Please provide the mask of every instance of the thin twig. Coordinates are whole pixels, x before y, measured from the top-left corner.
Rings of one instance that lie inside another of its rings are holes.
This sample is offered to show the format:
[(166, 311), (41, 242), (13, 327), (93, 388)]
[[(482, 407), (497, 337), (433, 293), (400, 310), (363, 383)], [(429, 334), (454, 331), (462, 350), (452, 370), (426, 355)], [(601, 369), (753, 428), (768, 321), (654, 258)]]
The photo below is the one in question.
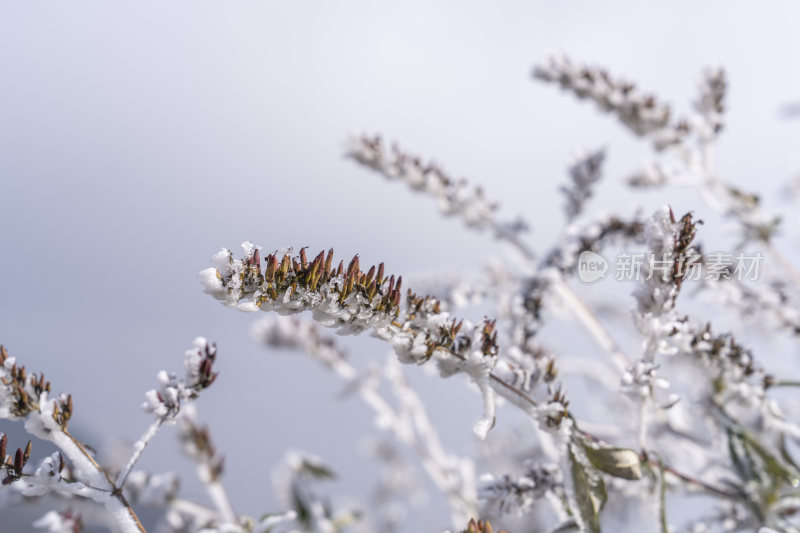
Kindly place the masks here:
[(164, 421), (164, 417), (158, 417), (148, 428), (145, 433), (134, 445), (132, 454), (125, 466), (120, 472), (117, 478), (116, 487), (121, 489), (124, 485), (128, 476), (146, 448), (149, 443), (155, 436)]

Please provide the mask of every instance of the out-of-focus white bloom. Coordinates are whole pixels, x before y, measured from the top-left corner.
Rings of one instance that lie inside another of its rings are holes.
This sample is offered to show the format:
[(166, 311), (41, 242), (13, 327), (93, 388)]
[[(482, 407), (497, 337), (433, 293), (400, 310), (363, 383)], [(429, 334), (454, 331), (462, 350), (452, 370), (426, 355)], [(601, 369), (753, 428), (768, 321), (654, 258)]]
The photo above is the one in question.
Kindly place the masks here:
[(130, 473), (124, 488), (126, 498), (132, 503), (157, 507), (167, 507), (169, 503), (177, 494), (180, 484), (177, 475), (171, 472), (154, 475), (142, 470), (138, 470)]
[(77, 531), (81, 531), (83, 528), (80, 515), (71, 513), (70, 511), (64, 511), (60, 512), (54, 511), (50, 511), (32, 524), (36, 529), (44, 529), (53, 533), (73, 533)]
[(725, 97), (727, 90), (727, 80), (725, 71), (719, 65), (703, 69), (698, 81), (699, 96), (694, 105), (700, 115), (699, 128), (699, 136), (706, 141), (713, 140), (723, 128), (724, 124)]
[(683, 178), (675, 169), (658, 162), (649, 161), (638, 170), (628, 175), (625, 180), (630, 186), (638, 188), (653, 188), (674, 183)]
[(659, 365), (648, 361), (640, 360), (636, 364), (629, 367), (623, 375), (621, 381), (623, 391), (636, 396), (652, 396), (654, 389), (657, 388), (665, 389), (669, 387), (669, 381), (656, 375)]

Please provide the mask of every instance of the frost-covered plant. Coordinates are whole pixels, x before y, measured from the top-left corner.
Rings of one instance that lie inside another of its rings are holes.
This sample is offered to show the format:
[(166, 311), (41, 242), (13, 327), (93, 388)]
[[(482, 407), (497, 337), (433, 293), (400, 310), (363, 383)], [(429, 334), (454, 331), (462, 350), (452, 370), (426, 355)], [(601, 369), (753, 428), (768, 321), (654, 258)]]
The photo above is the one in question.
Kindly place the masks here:
[[(35, 437), (53, 443), (59, 450), (43, 460), (36, 469), (26, 468), (32, 447), (32, 441), (12, 454), (6, 455), (8, 440), (6, 435), (0, 436), (0, 454), (5, 475), (2, 483), (15, 493), (5, 497), (15, 502), (28, 498), (48, 496), (61, 500), (66, 504), (66, 510), (50, 513), (35, 524), (50, 531), (80, 531), (86, 521), (85, 513), (72, 509), (90, 509), (94, 520), (123, 532), (145, 531), (132, 506), (139, 504), (156, 504), (179, 516), (184, 503), (176, 498), (177, 482), (172, 476), (152, 476), (133, 470), (146, 447), (161, 426), (181, 419), (182, 407), (196, 398), (201, 391), (211, 385), (216, 377), (213, 367), (217, 348), (202, 338), (197, 338), (192, 349), (186, 352), (184, 378), (162, 371), (158, 373), (159, 388), (147, 391), (143, 409), (155, 415), (155, 421), (134, 445), (128, 461), (119, 465), (99, 465), (90, 448), (70, 435), (68, 424), (73, 412), (71, 395), (61, 394), (51, 399), (51, 385), (42, 374), (30, 373), (0, 346), (0, 417), (12, 420), (24, 420), (26, 431)], [(238, 520), (221, 507), (217, 510), (205, 509), (203, 520), (210, 524)], [(105, 506), (107, 513), (98, 515), (91, 507), (91, 502)], [(190, 515), (197, 516), (193, 509)]]
[[(248, 242), (240, 259), (224, 248), (214, 259), (214, 267), (201, 273), (206, 291), (229, 307), (297, 315), (310, 310), (310, 319), (341, 334), (367, 333), (388, 343), (395, 355), (379, 374), (390, 383), (404, 382), (398, 363), (435, 366), (443, 377), (464, 373), (484, 397), (484, 413), (474, 428), (478, 437), (486, 438), (497, 417), (497, 406), (506, 401), (521, 410), (535, 428), (526, 436), (532, 450), (506, 471), (492, 471), (492, 460), (459, 470), (454, 478), (462, 499), (452, 498), (453, 485), (444, 482), (440, 471), (454, 460), (446, 454), (437, 453), (439, 469), (425, 465), (432, 480), (450, 499), (454, 527), (470, 518), (490, 518), (522, 530), (600, 529), (604, 507), (639, 506), (642, 499), (653, 502), (652, 526), (670, 532), (667, 501), (671, 494), (701, 492), (718, 499), (725, 528), (771, 527), (791, 531), (799, 476), (785, 439), (798, 439), (797, 429), (769, 395), (776, 382), (730, 334), (715, 334), (708, 322), (690, 318), (677, 304), (684, 282), (695, 271), (712, 272), (711, 258), (695, 240), (698, 221), (692, 212), (679, 217), (666, 205), (651, 217), (608, 215), (580, 218), (601, 176), (604, 151), (580, 153), (569, 168), (566, 215), (571, 222), (557, 246), (538, 256), (520, 237), (525, 221), (501, 222), (496, 202), (487, 201), (482, 189), (451, 177), (441, 168), (371, 135), (355, 135), (348, 144), (348, 154), (359, 163), (436, 199), (443, 214), (460, 217), (470, 229), (488, 230), (522, 254), (526, 267), (472, 282), (482, 289), (454, 298), (456, 284), (449, 282), (435, 296), (399, 291), (394, 278), (385, 279), (382, 265), (361, 271), (358, 257), (334, 267), (330, 251), (308, 261), (304, 250), (278, 249), (260, 260), (261, 248)], [(675, 156), (673, 162), (653, 162), (628, 180), (633, 187), (694, 184), (715, 209), (741, 222), (743, 242), (759, 241), (772, 254), (777, 254), (770, 241), (778, 219), (762, 214), (754, 197), (718, 179), (713, 166), (713, 144), (723, 128), (727, 80), (719, 67), (703, 71), (694, 116), (676, 121), (670, 106), (605, 72), (557, 57), (536, 68), (535, 76), (597, 103), (636, 134), (649, 140), (663, 160)], [(634, 293), (632, 321), (641, 340), (640, 354), (631, 356), (623, 350), (571, 282), (584, 252), (599, 253), (613, 244), (643, 248), (651, 259), (641, 267), (641, 285)], [(599, 365), (591, 379), (607, 385), (608, 402), (632, 413), (611, 424), (601, 425), (580, 417), (557, 380), (560, 356), (547, 349), (538, 337), (551, 306), (566, 308), (608, 356), (609, 366)], [(307, 322), (283, 319), (260, 323), (254, 335), (268, 346), (287, 346), (309, 352), (345, 380), (356, 382), (362, 398), (376, 410), (378, 426), (390, 430), (425, 461), (441, 446), (430, 426), (406, 428), (396, 409), (380, 396), (375, 379), (360, 379), (331, 339), (325, 339)], [(774, 302), (761, 287), (736, 283), (737, 294), (755, 312), (779, 315), (783, 325), (796, 323), (792, 296)], [(455, 316), (460, 304), (477, 296), (497, 305), (496, 315), (477, 324)], [(702, 286), (731, 298), (731, 272)], [(420, 420), (428, 420), (416, 395), (396, 398)], [(474, 494), (465, 478), (471, 471), (481, 476)], [(551, 508), (549, 524), (540, 511), (542, 500)], [(691, 367), (691, 381), (677, 377)]]
[[(35, 469), (28, 466), (31, 444), (7, 455), (8, 439), (0, 438), (4, 480), (13, 503), (47, 494), (65, 503), (35, 524), (53, 531), (79, 531), (88, 522), (107, 523), (123, 531), (142, 531), (132, 506), (149, 504), (165, 510), (159, 531), (398, 531), (420, 506), (428, 489), (441, 491), (449, 516), (438, 528), (466, 532), (515, 531), (725, 531), (800, 532), (800, 471), (794, 458), (800, 440), (799, 405), (790, 395), (799, 379), (768, 372), (776, 357), (755, 345), (743, 319), (752, 317), (794, 343), (800, 333), (799, 275), (773, 243), (781, 217), (763, 212), (758, 197), (722, 180), (715, 167), (715, 143), (725, 127), (726, 72), (716, 66), (701, 73), (698, 96), (686, 118), (677, 119), (670, 105), (605, 71), (558, 56), (535, 68), (534, 77), (594, 103), (652, 146), (654, 159), (625, 178), (633, 189), (682, 185), (696, 188), (708, 207), (693, 213), (663, 205), (653, 213), (588, 213), (603, 174), (606, 149), (579, 152), (567, 168), (565, 227), (552, 249), (535, 249), (523, 236), (529, 225), (521, 218), (507, 219), (481, 189), (375, 135), (357, 134), (348, 141), (347, 154), (360, 165), (435, 199), (441, 212), (510, 246), (517, 262), (490, 260), (482, 273), (450, 272), (411, 283), (387, 272), (383, 262), (363, 269), (360, 256), (336, 262), (332, 249), (310, 256), (305, 248), (266, 249), (247, 241), (240, 255), (223, 248), (200, 275), (204, 290), (226, 306), (242, 311), (271, 313), (252, 326), (252, 337), (266, 348), (303, 352), (323, 365), (371, 410), (384, 439), (370, 448), (384, 475), (367, 505), (349, 505), (328, 496), (321, 487), (336, 474), (323, 460), (306, 452), (289, 452), (276, 480), (285, 510), (258, 520), (236, 514), (221, 482), (223, 459), (190, 402), (215, 380), (216, 348), (200, 338), (187, 354), (185, 378), (159, 372), (159, 389), (147, 392), (144, 408), (156, 418), (124, 464), (99, 467), (89, 450), (71, 437), (66, 429), (73, 407), (69, 396), (50, 397), (50, 386), (41, 375), (29, 374), (2, 350), (1, 417), (26, 420), (27, 431), (60, 447)], [(444, 378), (460, 376), (480, 394), (484, 407), (473, 427), (477, 439), (473, 456), (448, 451), (421, 395), (406, 376), (408, 366), (428, 366)], [(193, 461), (214, 505), (206, 507), (178, 498), (176, 477), (133, 470), (138, 459), (160, 426), (176, 422), (184, 451)], [(732, 264), (706, 251), (700, 217), (707, 220), (716, 212), (736, 222), (740, 241), (729, 255), (740, 254), (744, 245), (757, 247), (783, 269), (757, 281), (743, 280)], [(622, 247), (635, 292), (598, 304), (581, 284), (585, 263)], [(385, 343), (389, 355), (359, 370), (339, 340), (320, 329), (331, 328), (341, 335), (369, 335)], [(594, 342), (580, 357), (550, 346), (546, 333), (566, 317)], [(727, 333), (716, 324), (720, 312), (709, 304), (741, 310), (742, 329)], [(627, 308), (628, 331), (618, 325), (612, 330), (603, 310)], [(398, 449), (415, 456), (427, 481), (421, 480)], [(686, 511), (673, 502), (696, 495), (701, 503)], [(476, 306), (490, 315), (467, 319)], [(636, 251), (647, 259), (635, 265)], [(499, 416), (510, 422), (496, 428)]]

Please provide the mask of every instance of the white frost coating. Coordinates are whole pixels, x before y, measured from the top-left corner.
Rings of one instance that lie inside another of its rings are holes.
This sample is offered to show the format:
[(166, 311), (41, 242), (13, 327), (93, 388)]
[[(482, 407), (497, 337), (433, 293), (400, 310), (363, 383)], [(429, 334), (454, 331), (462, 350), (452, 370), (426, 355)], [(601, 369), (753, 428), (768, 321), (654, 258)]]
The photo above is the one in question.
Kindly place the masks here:
[(32, 525), (38, 529), (45, 529), (52, 533), (74, 533), (79, 526), (77, 518), (68, 513), (63, 513), (55, 511), (50, 511), (37, 520)]
[[(366, 332), (388, 342), (392, 347), (399, 361), (406, 364), (422, 364), (432, 359), (440, 374), (445, 377), (458, 373), (465, 373), (481, 392), (484, 405), (483, 414), (474, 427), (476, 434), (484, 438), (496, 420), (496, 394), (507, 399), (539, 420), (547, 420), (552, 413), (557, 421), (565, 411), (564, 406), (557, 402), (558, 407), (549, 406), (541, 416), (535, 413), (538, 402), (530, 394), (541, 378), (549, 361), (544, 359), (531, 368), (531, 362), (516, 361), (512, 364), (503, 364), (499, 376), (492, 373), (498, 364), (495, 325), (487, 319), (479, 327), (467, 321), (456, 322), (434, 299), (417, 299), (387, 310), (376, 307), (392, 285), (384, 277), (378, 292), (370, 300), (362, 291), (354, 290), (343, 299), (339, 291), (349, 274), (330, 277), (312, 287), (294, 282), (304, 272), (291, 270), (276, 293), (273, 284), (254, 262), (252, 256), (245, 255), (244, 259), (231, 259), (226, 252), (218, 263), (224, 269), (218, 273), (227, 294), (222, 299), (225, 305), (246, 311), (257, 301), (262, 311), (273, 311), (280, 315), (295, 314), (309, 309), (315, 321), (324, 326), (335, 328), (340, 335)], [(245, 250), (253, 250), (252, 245), (244, 244)]]
[(22, 483), (24, 484), (20, 490), (25, 496), (41, 496), (58, 486), (61, 479), (60, 471), (63, 467), (63, 460), (60, 453), (56, 452), (43, 459), (33, 475), (23, 478)]
[(195, 387), (201, 379), (201, 366), (207, 355), (206, 351), (210, 349), (216, 353), (216, 348), (211, 348), (206, 338), (202, 337), (197, 337), (193, 343), (193, 347), (185, 352), (184, 362), (185, 372), (185, 382), (188, 387)]
[[(645, 316), (653, 316), (658, 317), (671, 309), (674, 304), (674, 299), (678, 289), (669, 277), (669, 273), (665, 270), (648, 271), (649, 279), (637, 290), (635, 294), (640, 312)], [(673, 216), (669, 206), (663, 206), (653, 216), (646, 230), (647, 245), (653, 259), (658, 262), (673, 260), (674, 241), (679, 231), (679, 225), (672, 220)]]
[(218, 299), (224, 299), (226, 295), (223, 285), (217, 274), (217, 268), (210, 268), (204, 270), (199, 273), (205, 292), (213, 296)]
[(12, 407), (14, 399), (12, 394), (13, 392), (11, 385), (4, 384), (9, 379), (12, 368), (16, 365), (16, 361), (14, 357), (8, 357), (0, 368), (0, 419), (15, 420), (19, 418), (12, 414)]
[(138, 521), (131, 513), (130, 509), (125, 506), (118, 498), (109, 498), (105, 503), (107, 509), (111, 515), (118, 529), (118, 533), (141, 533), (145, 530), (141, 526)]
[(130, 458), (119, 474), (116, 483), (116, 487), (123, 487), (128, 476), (147, 446), (157, 433), (164, 420), (163, 418), (159, 418), (150, 425), (145, 433), (133, 446), (133, 450)]
[(79, 474), (79, 478), (91, 486), (103, 490), (111, 490), (111, 484), (105, 475), (99, 469), (97, 463), (89, 457), (87, 452), (70, 436), (64, 433), (62, 429), (54, 419), (53, 414), (56, 400), (48, 400), (46, 391), (41, 394), (39, 402), (40, 412), (31, 413), (25, 423), (25, 428), (28, 433), (53, 443), (67, 456)]
[(151, 475), (147, 472), (142, 470), (137, 470), (130, 473), (125, 484), (124, 491), (125, 497), (131, 502), (140, 505), (159, 507), (168, 507), (171, 501), (176, 497), (179, 487), (179, 479), (175, 473), (171, 472), (167, 472), (155, 475)]
[(167, 421), (177, 415), (180, 410), (181, 402), (195, 399), (199, 392), (210, 385), (213, 381), (215, 376), (211, 374), (211, 366), (216, 356), (216, 347), (201, 336), (194, 340), (193, 348), (186, 351), (184, 359), (185, 375), (183, 379), (179, 379), (176, 374), (162, 370), (157, 373), (159, 388), (148, 390), (145, 394), (146, 401), (142, 405), (143, 410)]
[(291, 510), (284, 513), (270, 516), (263, 519), (257, 524), (253, 530), (253, 533), (268, 533), (275, 527), (283, 524), (295, 521), (297, 518), (297, 512)]

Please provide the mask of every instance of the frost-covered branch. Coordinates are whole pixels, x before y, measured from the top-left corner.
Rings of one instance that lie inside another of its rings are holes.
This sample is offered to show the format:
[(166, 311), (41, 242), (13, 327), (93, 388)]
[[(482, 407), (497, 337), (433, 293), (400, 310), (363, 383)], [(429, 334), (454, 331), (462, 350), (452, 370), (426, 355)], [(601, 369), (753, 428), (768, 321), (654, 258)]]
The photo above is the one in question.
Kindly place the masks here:
[(453, 511), (453, 523), (460, 523), (474, 515), (476, 498), (473, 467), (470, 461), (447, 454), (420, 398), (407, 382), (401, 367), (394, 358), (388, 360), (383, 369), (382, 375), (391, 384), (398, 406), (393, 406), (378, 391), (379, 382), (369, 376), (362, 376), (347, 360), (345, 355), (332, 338), (322, 336), (314, 324), (294, 317), (266, 317), (253, 326), (253, 336), (260, 342), (270, 347), (283, 347), (306, 352), (332, 370), (348, 384), (347, 389), (355, 390), (376, 415), (375, 423), (379, 428), (391, 432), (398, 441), (406, 445), (418, 455), (425, 470), (431, 479), (448, 499)]
[(762, 212), (758, 195), (743, 190), (720, 179), (716, 171), (714, 143), (723, 128), (728, 85), (725, 71), (718, 66), (704, 69), (698, 81), (698, 96), (693, 106), (697, 114), (690, 120), (673, 121), (670, 106), (639, 92), (633, 83), (616, 80), (604, 69), (574, 63), (566, 56), (554, 56), (534, 69), (534, 77), (546, 82), (556, 83), (579, 98), (587, 98), (596, 102), (602, 109), (615, 115), (636, 135), (648, 137), (659, 151), (669, 147), (684, 168), (679, 170), (659, 162), (652, 162), (629, 177), (629, 182), (635, 186), (652, 186), (666, 184), (690, 184), (696, 187), (705, 202), (721, 213), (736, 220), (739, 224), (742, 236), (742, 244), (753, 241), (761, 243), (796, 283), (800, 283), (800, 273), (771, 242), (780, 225), (781, 217)]
[(603, 111), (613, 114), (636, 135), (648, 137), (658, 150), (681, 143), (690, 130), (690, 124), (684, 120), (674, 121), (670, 106), (658, 100), (655, 96), (642, 92), (631, 82), (613, 78), (607, 71), (596, 67), (574, 63), (565, 56), (552, 56), (546, 62), (536, 66), (533, 73), (535, 78), (548, 82), (556, 83), (563, 89), (582, 99), (586, 98), (595, 102)]
[[(291, 507), (291, 511), (274, 516), (276, 531), (326, 533), (340, 533), (359, 519), (360, 512), (348, 507), (336, 509), (320, 489), (321, 484), (335, 479), (336, 475), (332, 468), (318, 456), (306, 452), (292, 451), (285, 456), (280, 469), (275, 474), (276, 493), (284, 499), (284, 504)], [(265, 516), (265, 520), (255, 527), (256, 531), (266, 529), (268, 523)]]
[[(121, 493), (82, 444), (72, 437), (66, 428), (73, 413), (72, 396), (62, 394), (53, 399), (50, 398), (51, 385), (42, 374), (28, 373), (24, 367), (17, 366), (15, 358), (9, 356), (4, 347), (0, 346), (0, 418), (15, 420), (25, 420), (25, 428), (28, 433), (55, 444), (72, 463), (76, 477), (88, 489), (80, 491), (80, 495), (104, 505), (113, 518), (118, 528), (125, 533), (144, 531), (136, 515)], [(63, 469), (63, 457), (59, 455), (57, 459), (51, 456), (25, 483), (31, 490), (43, 494), (57, 487), (61, 488), (56, 473)], [(22, 470), (30, 454), (30, 447), (26, 447), (27, 453), (16, 454), (13, 465), (16, 476), (7, 479), (9, 483), (22, 479)]]
[(358, 162), (380, 173), (388, 179), (404, 181), (413, 190), (425, 193), (436, 199), (440, 211), (447, 216), (456, 216), (462, 219), (468, 227), (479, 230), (491, 229), (497, 238), (510, 242), (526, 257), (533, 257), (533, 252), (521, 239), (521, 234), (529, 229), (529, 225), (521, 218), (511, 221), (499, 221), (495, 214), (499, 204), (486, 198), (481, 187), (471, 187), (465, 179), (457, 180), (451, 177), (440, 167), (432, 162), (426, 163), (418, 156), (404, 152), (395, 143), (388, 149), (379, 135), (352, 135), (347, 144), (347, 154)]
[(297, 257), (283, 251), (267, 255), (263, 272), (258, 248), (247, 242), (243, 244), (245, 258), (236, 260), (229, 250), (224, 249), (213, 258), (214, 267), (200, 273), (206, 291), (226, 305), (244, 311), (273, 311), (279, 314), (293, 314), (310, 310), (315, 321), (323, 326), (336, 328), (339, 334), (352, 334), (366, 332), (389, 343), (402, 363), (422, 364), (433, 360), (443, 378), (458, 373), (466, 374), (481, 392), (484, 400), (484, 414), (475, 426), (475, 433), (484, 438), (495, 422), (495, 395), (500, 395), (534, 416), (542, 413), (537, 400), (531, 395), (536, 384), (525, 370), (498, 358), (497, 334), (494, 321), (485, 318), (480, 326), (467, 321), (451, 318), (436, 299), (408, 291), (403, 302), (401, 294), (402, 277), (385, 277), (383, 264), (364, 272), (359, 269), (359, 259), (356, 255), (345, 269), (343, 261), (333, 268), (333, 251), (319, 253), (313, 261), (307, 261), (304, 248)]
[(605, 158), (605, 153), (603, 149), (593, 151), (583, 150), (576, 153), (568, 168), (568, 172), (571, 182), (566, 186), (562, 187), (561, 191), (565, 194), (567, 200), (566, 209), (567, 218), (571, 221), (583, 211), (584, 205), (593, 194), (593, 185), (602, 178), (602, 165)]
[[(401, 363), (423, 364), (433, 359), (443, 377), (463, 372), (477, 385), (484, 399), (484, 415), (473, 428), (479, 437), (484, 438), (495, 422), (495, 394), (503, 397), (522, 409), (554, 440), (565, 469), (571, 476), (567, 500), (570, 508), (579, 515), (578, 523), (594, 530), (603, 504), (598, 497), (604, 490), (600, 471), (628, 479), (642, 477), (638, 467), (638, 453), (587, 440), (581, 434), (567, 408), (568, 403), (560, 387), (554, 388), (549, 383), (556, 377), (553, 360), (533, 360), (534, 367), (529, 370), (518, 362), (500, 357), (494, 320), (484, 319), (482, 327), (451, 318), (432, 297), (420, 297), (410, 290), (402, 300), (399, 290), (402, 278), (385, 278), (383, 265), (372, 267), (366, 273), (360, 270), (358, 256), (354, 257), (345, 269), (343, 261), (333, 268), (332, 251), (319, 253), (312, 262), (308, 260), (304, 249), (296, 257), (288, 250), (267, 254), (262, 271), (261, 249), (245, 241), (243, 259), (235, 259), (229, 250), (224, 249), (212, 259), (214, 266), (200, 273), (206, 291), (226, 305), (244, 311), (273, 311), (279, 314), (294, 314), (311, 310), (314, 321), (324, 326), (336, 328), (340, 334), (367, 332), (390, 343)], [(545, 391), (535, 390), (539, 383), (548, 385)]]
[(216, 510), (222, 523), (230, 525), (237, 524), (239, 520), (228, 495), (221, 481), (224, 465), (224, 459), (218, 452), (212, 442), (208, 428), (200, 426), (197, 422), (196, 408), (191, 404), (179, 418), (180, 434), (179, 438), (181, 442), (184, 454), (195, 462), (198, 475)]
[[(24, 496), (62, 495), (77, 503), (89, 501), (104, 505), (108, 514), (99, 520), (108, 520), (118, 531), (145, 531), (131, 506), (134, 502), (149, 501), (169, 509), (177, 486), (171, 477), (143, 476), (144, 472), (132, 470), (149, 443), (163, 424), (172, 422), (180, 411), (182, 403), (191, 401), (214, 381), (216, 374), (212, 369), (217, 349), (199, 337), (193, 349), (188, 351), (185, 358), (186, 373), (183, 380), (163, 371), (159, 373), (160, 390), (149, 390), (144, 408), (158, 417), (134, 445), (130, 457), (112, 478), (113, 466), (101, 467), (86, 447), (71, 436), (66, 428), (74, 410), (71, 397), (63, 394), (53, 400), (49, 399), (50, 385), (41, 374), (28, 374), (4, 349), (0, 347), (0, 415), (11, 420), (25, 419), (25, 428), (30, 434), (55, 444), (61, 450), (45, 458), (34, 472), (30, 473), (25, 468), (31, 453), (31, 443), (11, 457), (6, 456), (7, 436), (0, 437), (0, 463), (5, 474), (3, 485), (10, 485)], [(36, 524), (54, 531), (59, 527), (82, 527), (86, 513), (75, 514), (68, 510), (47, 515)]]
[[(424, 191), (437, 198), (441, 210), (447, 215), (459, 215), (469, 227), (480, 229), (493, 228), (497, 237), (508, 242), (535, 268), (533, 261), (535, 255), (532, 249), (520, 239), (521, 230), (528, 228), (524, 222), (498, 222), (492, 214), (498, 204), (485, 200), (482, 189), (476, 187), (471, 193), (467, 182), (463, 180), (456, 182), (435, 164), (424, 164), (419, 157), (405, 153), (394, 144), (390, 150), (386, 148), (380, 136), (356, 135), (348, 141), (348, 154), (362, 164), (379, 172), (388, 178), (405, 180), (412, 189)], [(559, 277), (543, 272), (538, 278), (540, 287), (550, 287), (564, 302), (573, 311), (573, 315), (584, 328), (611, 356), (615, 364), (624, 366), (628, 359), (590, 308), (574, 290)], [(581, 156), (571, 165), (570, 171), (575, 187), (566, 189), (570, 202), (567, 208), (568, 218), (573, 218), (590, 194), (590, 185), (598, 180), (600, 167), (604, 154), (600, 151)]]

